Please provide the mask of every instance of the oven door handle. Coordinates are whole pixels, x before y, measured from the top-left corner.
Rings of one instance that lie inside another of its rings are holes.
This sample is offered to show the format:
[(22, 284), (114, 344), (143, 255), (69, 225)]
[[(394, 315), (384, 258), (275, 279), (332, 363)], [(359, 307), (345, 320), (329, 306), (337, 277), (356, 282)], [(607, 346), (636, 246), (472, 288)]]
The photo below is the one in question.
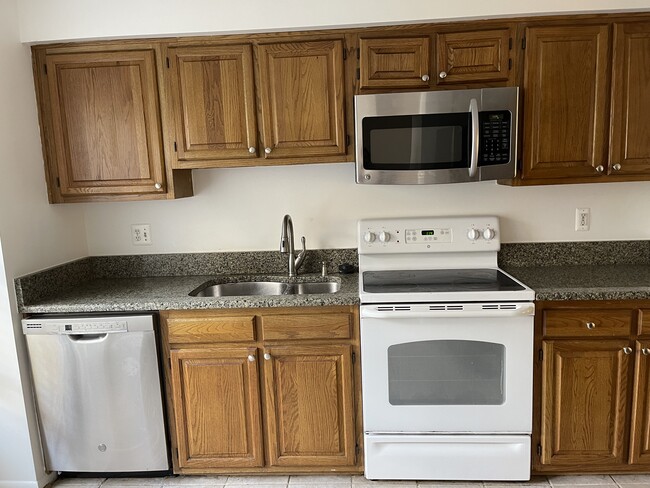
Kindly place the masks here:
[(519, 307), (515, 309), (493, 309), (473, 311), (452, 310), (438, 311), (378, 311), (375, 309), (362, 307), (360, 313), (361, 318), (378, 318), (382, 319), (399, 318), (456, 318), (460, 319), (467, 318), (483, 318), (506, 317), (533, 316), (535, 308), (533, 304)]
[(479, 138), (479, 116), (477, 100), (473, 98), (470, 101), (471, 125), (471, 149), (469, 173), (469, 177), (472, 178), (476, 175), (478, 168)]

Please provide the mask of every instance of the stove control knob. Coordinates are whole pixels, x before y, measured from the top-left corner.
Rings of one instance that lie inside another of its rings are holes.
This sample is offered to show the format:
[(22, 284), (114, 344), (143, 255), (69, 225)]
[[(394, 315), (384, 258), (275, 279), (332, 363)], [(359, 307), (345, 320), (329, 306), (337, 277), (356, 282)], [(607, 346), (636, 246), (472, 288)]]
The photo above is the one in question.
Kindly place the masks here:
[(379, 233), (379, 240), (382, 242), (389, 242), (391, 238), (391, 234), (387, 232), (383, 231)]
[(467, 235), (468, 239), (472, 241), (475, 241), (479, 239), (481, 235), (481, 231), (473, 228), (468, 230)]
[(483, 238), (488, 241), (492, 240), (495, 237), (496, 233), (494, 229), (490, 228), (486, 228), (483, 232)]
[(375, 233), (369, 231), (364, 234), (364, 241), (368, 243), (371, 243), (375, 241), (376, 237)]

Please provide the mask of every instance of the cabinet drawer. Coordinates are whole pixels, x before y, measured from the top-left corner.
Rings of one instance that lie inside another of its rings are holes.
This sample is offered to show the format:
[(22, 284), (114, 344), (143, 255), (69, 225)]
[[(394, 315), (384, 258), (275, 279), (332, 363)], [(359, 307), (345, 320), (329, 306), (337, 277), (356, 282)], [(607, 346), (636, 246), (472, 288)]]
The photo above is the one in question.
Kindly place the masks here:
[(311, 314), (269, 315), (260, 317), (264, 340), (289, 339), (347, 339), (351, 337), (352, 316), (347, 313), (335, 313), (331, 314)]
[(544, 336), (563, 337), (575, 336), (590, 337), (621, 337), (630, 336), (633, 310), (549, 310), (544, 313)]
[(638, 319), (639, 317), (638, 334), (639, 336), (650, 337), (650, 309), (642, 309), (637, 312), (639, 312)]
[(254, 330), (254, 315), (246, 316), (201, 317), (191, 318), (167, 318), (168, 332), (169, 343), (197, 343), (251, 341), (255, 339)]

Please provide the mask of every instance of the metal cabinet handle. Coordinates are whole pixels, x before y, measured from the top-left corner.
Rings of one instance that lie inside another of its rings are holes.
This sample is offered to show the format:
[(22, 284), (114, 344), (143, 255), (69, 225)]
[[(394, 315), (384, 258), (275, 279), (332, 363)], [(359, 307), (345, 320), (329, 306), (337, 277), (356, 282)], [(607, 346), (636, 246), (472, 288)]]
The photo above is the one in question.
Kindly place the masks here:
[(599, 165), (596, 167), (596, 171), (599, 173), (603, 173), (604, 171), (604, 167), (603, 165)]
[(271, 359), (271, 355), (268, 353), (264, 353), (264, 358), (265, 360), (269, 360)]
[(154, 188), (158, 190), (162, 188), (162, 184), (160, 183), (155, 183), (154, 186)]
[(595, 328), (596, 326), (597, 325), (593, 322), (587, 322), (586, 325), (587, 329), (591, 329), (590, 330)]
[(273, 150), (269, 147), (266, 147), (264, 151), (265, 151), (266, 154), (270, 154), (272, 151)]
[(255, 356), (253, 355), (248, 355), (248, 361), (250, 362), (254, 362), (255, 360)]
[(248, 148), (248, 152), (251, 154), (255, 154), (256, 150), (255, 147), (251, 146)]
[(426, 81), (425, 82), (429, 81), (430, 78), (428, 74), (426, 74), (421, 77), (422, 81)]
[(613, 165), (613, 170), (618, 171), (621, 169), (621, 164), (617, 163)]
[(445, 79), (447, 77), (447, 73), (445, 71), (441, 71), (439, 74), (439, 78), (441, 79)]
[(624, 346), (623, 351), (626, 355), (630, 355), (632, 352), (633, 351), (631, 347), (625, 347)]
[(650, 349), (648, 348), (643, 348), (642, 350), (642, 354), (648, 356), (646, 355), (650, 355)]

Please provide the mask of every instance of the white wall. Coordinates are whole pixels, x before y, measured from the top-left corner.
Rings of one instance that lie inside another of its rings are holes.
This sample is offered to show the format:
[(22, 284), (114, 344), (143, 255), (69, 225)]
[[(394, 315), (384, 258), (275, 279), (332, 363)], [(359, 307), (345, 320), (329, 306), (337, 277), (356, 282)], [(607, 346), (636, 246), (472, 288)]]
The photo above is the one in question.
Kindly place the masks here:
[(50, 206), (47, 201), (29, 48), (19, 42), (17, 0), (0, 0), (0, 57), (4, 65), (0, 77), (0, 143), (3, 152), (0, 161), (0, 235), (2, 242), (0, 257), (0, 488), (37, 487), (37, 478), (41, 487), (46, 479), (43, 469), (34, 418), (24, 343), (17, 312), (13, 282), (14, 277), (87, 255), (83, 208), (71, 206)]

